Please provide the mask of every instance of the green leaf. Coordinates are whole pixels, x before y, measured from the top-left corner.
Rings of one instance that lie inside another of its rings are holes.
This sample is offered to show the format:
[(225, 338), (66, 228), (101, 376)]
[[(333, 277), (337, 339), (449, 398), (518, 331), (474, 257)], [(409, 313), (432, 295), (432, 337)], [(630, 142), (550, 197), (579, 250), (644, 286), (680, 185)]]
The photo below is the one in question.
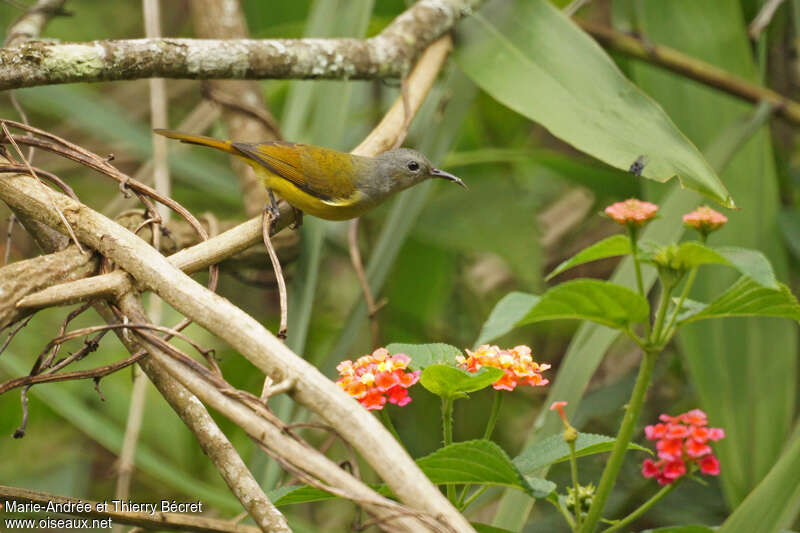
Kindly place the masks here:
[[(467, 484), (500, 485), (515, 488), (533, 495), (533, 489), (511, 461), (505, 451), (492, 441), (486, 440), (472, 440), (452, 444), (438, 450), (416, 461), (419, 467), (434, 484)], [(543, 484), (539, 484), (539, 488), (546, 488)]]
[(629, 254), (631, 253), (630, 240), (627, 236), (619, 234), (604, 239), (582, 250), (571, 258), (566, 260), (556, 267), (545, 279), (549, 280), (562, 272), (566, 270), (585, 263), (606, 258)]
[(337, 497), (325, 491), (306, 485), (287, 485), (272, 490), (267, 493), (268, 498), (278, 507), (283, 506), (304, 503), (322, 501), (336, 498)]
[(741, 274), (750, 278), (762, 286), (773, 289), (779, 289), (779, 284), (776, 278), (772, 265), (767, 257), (763, 253), (758, 250), (731, 246), (724, 247), (715, 247), (714, 250), (728, 260), (732, 266), (738, 270)]
[(424, 369), (420, 377), (420, 383), (429, 391), (444, 398), (466, 398), (468, 393), (480, 390), (490, 385), (502, 377), (504, 373), (502, 369), (484, 366), (478, 372), (472, 373), (450, 365), (434, 364)]
[(394, 354), (403, 353), (409, 356), (411, 360), (409, 366), (412, 370), (424, 369), (432, 365), (443, 364), (441, 365), (456, 366), (456, 357), (463, 354), (461, 350), (453, 346), (442, 343), (420, 344), (414, 344), (392, 343), (386, 347), (390, 354)]
[(485, 524), (475, 522), (471, 522), (472, 527), (476, 530), (477, 533), (515, 533), (507, 529), (500, 528)]
[(557, 489), (557, 485), (551, 481), (540, 477), (524, 476), (528, 484), (532, 488), (532, 497), (539, 499), (546, 498), (552, 494)]
[(455, 56), (459, 65), (472, 80), (494, 98), (519, 113), (545, 126), (553, 135), (615, 167), (627, 170), (639, 156), (646, 155), (647, 162), (642, 175), (663, 183), (677, 174), (683, 186), (701, 193), (729, 207), (734, 206), (731, 197), (713, 170), (696, 148), (677, 128), (658, 105), (623, 76), (611, 59), (596, 43), (565, 16), (544, 0), (516, 0), (506, 9), (485, 10), (461, 23), (467, 37)]
[(623, 329), (634, 323), (643, 322), (649, 318), (649, 304), (643, 297), (628, 288), (605, 281), (589, 279), (580, 279), (559, 284), (543, 294), (540, 299), (516, 325), (520, 325), (548, 320), (569, 319), (590, 320), (614, 328)]
[(475, 345), (476, 347), (491, 341), (512, 330), (516, 325), (531, 309), (539, 300), (540, 296), (519, 292), (511, 292), (502, 298), (495, 306), (482, 328)]
[(800, 307), (797, 300), (788, 287), (782, 284), (778, 284), (779, 289), (775, 290), (764, 287), (747, 277), (743, 276), (719, 297), (707, 305), (699, 304), (692, 302), (689, 311), (680, 318), (682, 324), (713, 318), (753, 316), (766, 316), (784, 318), (800, 321)]
[[(568, 460), (570, 456), (570, 450), (568, 445), (563, 439), (562, 434), (556, 434), (537, 442), (528, 447), (519, 455), (513, 459), (513, 463), (525, 475), (530, 475), (547, 466), (560, 462)], [(615, 438), (602, 435), (587, 433), (579, 433), (578, 438), (575, 443), (576, 457), (581, 457), (611, 451), (615, 442)], [(651, 450), (634, 443), (630, 443), (627, 449), (646, 452), (652, 454)]]

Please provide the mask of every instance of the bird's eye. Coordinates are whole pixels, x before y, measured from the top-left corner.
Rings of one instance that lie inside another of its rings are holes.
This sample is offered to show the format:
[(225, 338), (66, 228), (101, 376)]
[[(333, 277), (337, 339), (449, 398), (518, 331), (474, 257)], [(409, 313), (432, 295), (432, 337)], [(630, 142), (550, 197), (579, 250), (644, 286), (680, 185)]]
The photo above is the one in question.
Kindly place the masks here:
[(419, 170), (420, 166), (418, 162), (412, 160), (407, 163), (407, 168), (411, 171), (415, 172)]

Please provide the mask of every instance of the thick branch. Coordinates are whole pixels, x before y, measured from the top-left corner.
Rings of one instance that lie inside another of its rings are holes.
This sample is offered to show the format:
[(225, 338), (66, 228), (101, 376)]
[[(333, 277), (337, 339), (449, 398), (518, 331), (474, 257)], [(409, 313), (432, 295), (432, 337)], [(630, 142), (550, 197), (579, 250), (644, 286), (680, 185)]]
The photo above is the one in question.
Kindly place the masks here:
[(407, 73), (417, 55), (433, 41), (451, 29), (457, 21), (478, 6), (482, 0), (421, 0), (395, 19), (382, 33), (370, 39), (227, 40), (177, 39), (141, 39), (62, 44), (33, 42), (14, 48), (0, 50), (0, 90), (60, 83), (123, 80), (154, 77), (199, 79), (226, 78), (374, 79), (402, 76)]
[(611, 28), (578, 19), (577, 24), (607, 48), (672, 71), (701, 83), (754, 103), (765, 101), (775, 107), (775, 112), (795, 124), (800, 124), (800, 104), (770, 89), (762, 87), (732, 74), (718, 67), (687, 55), (668, 47), (644, 42), (639, 38), (616, 31)]

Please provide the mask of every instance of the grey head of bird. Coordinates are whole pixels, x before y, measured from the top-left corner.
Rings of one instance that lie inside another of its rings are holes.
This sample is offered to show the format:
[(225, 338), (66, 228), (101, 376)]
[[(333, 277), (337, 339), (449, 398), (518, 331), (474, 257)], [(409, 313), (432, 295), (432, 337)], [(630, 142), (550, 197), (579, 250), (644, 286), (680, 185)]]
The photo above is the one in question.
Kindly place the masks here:
[(381, 178), (379, 186), (387, 193), (408, 188), (429, 178), (441, 178), (458, 184), (465, 188), (467, 188), (461, 179), (449, 173), (438, 169), (422, 154), (414, 150), (406, 148), (399, 148), (384, 152), (374, 158), (376, 166), (376, 174)]

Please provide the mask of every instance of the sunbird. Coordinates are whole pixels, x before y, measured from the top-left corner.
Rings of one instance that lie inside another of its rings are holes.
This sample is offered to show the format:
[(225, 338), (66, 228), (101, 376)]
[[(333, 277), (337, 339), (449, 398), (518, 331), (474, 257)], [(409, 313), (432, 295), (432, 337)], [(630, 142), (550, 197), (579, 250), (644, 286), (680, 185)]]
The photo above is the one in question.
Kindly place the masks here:
[(154, 129), (158, 134), (187, 143), (212, 147), (232, 154), (242, 159), (252, 167), (270, 193), (272, 214), (278, 214), (272, 190), (276, 192), (292, 206), (302, 212), (327, 220), (345, 220), (358, 217), (381, 203), (393, 194), (430, 178), (442, 178), (466, 187), (462, 179), (434, 167), (424, 155), (411, 149), (401, 148), (387, 151), (375, 157), (364, 157), (317, 146), (284, 142), (253, 143), (226, 141), (164, 129)]

